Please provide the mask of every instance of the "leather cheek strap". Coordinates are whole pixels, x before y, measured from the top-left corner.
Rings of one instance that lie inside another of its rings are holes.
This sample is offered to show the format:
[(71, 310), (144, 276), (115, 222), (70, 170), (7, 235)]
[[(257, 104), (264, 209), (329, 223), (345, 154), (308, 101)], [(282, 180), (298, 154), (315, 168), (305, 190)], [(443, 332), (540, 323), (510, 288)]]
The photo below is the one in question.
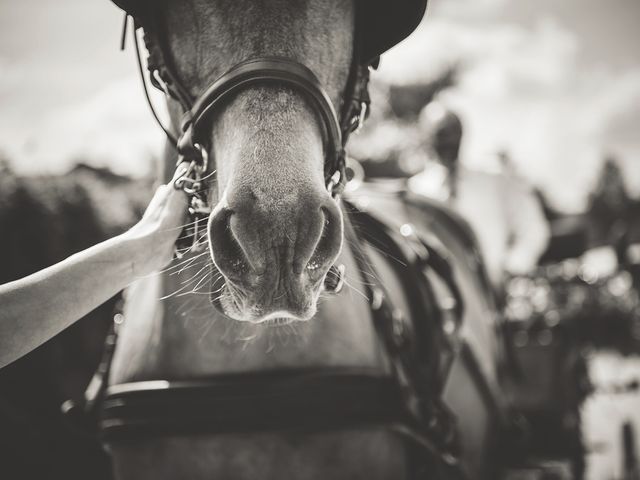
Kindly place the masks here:
[(343, 150), (342, 137), (339, 121), (331, 101), (315, 74), (307, 67), (290, 59), (278, 57), (259, 57), (246, 60), (236, 65), (216, 80), (195, 102), (191, 109), (184, 114), (181, 127), (182, 133), (178, 141), (178, 152), (186, 158), (197, 158), (198, 152), (195, 145), (207, 143), (207, 139), (203, 137), (202, 126), (220, 104), (243, 89), (256, 84), (271, 83), (288, 86), (303, 92), (314, 104), (321, 117), (325, 144), (325, 174), (330, 176), (338, 169)]

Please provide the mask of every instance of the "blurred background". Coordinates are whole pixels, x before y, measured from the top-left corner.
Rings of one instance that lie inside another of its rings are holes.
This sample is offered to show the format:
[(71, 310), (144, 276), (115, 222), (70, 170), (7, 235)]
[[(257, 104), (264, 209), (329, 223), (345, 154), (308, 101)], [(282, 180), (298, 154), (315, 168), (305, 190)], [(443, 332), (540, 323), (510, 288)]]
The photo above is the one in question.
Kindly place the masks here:
[[(640, 67), (638, 55), (640, 6), (635, 0), (566, 0), (562, 2), (519, 0), (443, 0), (431, 2), (428, 13), (419, 31), (384, 57), (378, 76), (394, 83), (406, 84), (440, 75), (446, 69), (458, 64), (460, 71), (456, 85), (446, 91), (447, 100), (463, 115), (467, 129), (462, 148), (463, 161), (476, 167), (492, 166), (496, 152), (507, 149), (525, 176), (541, 187), (559, 209), (574, 212), (586, 208), (587, 196), (596, 182), (605, 155), (614, 155), (624, 172), (624, 182), (632, 195), (640, 194), (640, 169), (636, 166), (640, 152)], [(153, 124), (140, 91), (131, 47), (123, 54), (118, 50), (122, 20), (120, 11), (106, 0), (59, 0), (53, 6), (44, 0), (0, 1), (0, 147), (16, 169), (33, 172), (62, 172), (81, 157), (93, 165), (108, 166), (120, 173), (142, 175), (151, 169), (150, 159), (158, 153), (162, 135)]]
[[(516, 177), (537, 198), (548, 232), (535, 269), (520, 274), (551, 282), (559, 275), (570, 283), (576, 278), (594, 288), (608, 288), (624, 262), (640, 261), (638, 225), (640, 197), (640, 3), (635, 0), (472, 0), (432, 0), (427, 17), (414, 35), (384, 56), (372, 84), (373, 105), (370, 124), (354, 140), (351, 154), (369, 166), (365, 173), (372, 176), (383, 161), (409, 159), (404, 174), (417, 173), (428, 163), (439, 159), (406, 156), (406, 144), (417, 144), (426, 130), (401, 128), (409, 122), (422, 125), (430, 120), (425, 112), (434, 103), (456, 112), (463, 126), (458, 163), (471, 171)], [(122, 12), (106, 0), (20, 0), (0, 0), (0, 180), (1, 282), (30, 273), (131, 225), (145, 204), (163, 144), (163, 134), (154, 123), (143, 96), (132, 48), (119, 52)], [(640, 428), (640, 395), (614, 386), (631, 383), (640, 373), (639, 351), (612, 338), (603, 348), (590, 348), (585, 355), (593, 388), (580, 404), (587, 455), (587, 479), (621, 479), (621, 426), (628, 421)], [(15, 417), (17, 399), (32, 398), (28, 411), (48, 419), (44, 398), (65, 399), (86, 381), (98, 360), (90, 346), (80, 352), (49, 343), (16, 366), (0, 373), (0, 387), (5, 395), (0, 407)], [(99, 345), (109, 319), (98, 329), (86, 327), (86, 321), (68, 335), (68, 345), (75, 345), (80, 335), (85, 345)], [(35, 386), (13, 392), (26, 371), (52, 388)], [(507, 290), (506, 304), (530, 293), (520, 283)], [(596, 277), (585, 281), (584, 264), (592, 262)], [(76, 372), (56, 380), (55, 371)], [(45, 443), (52, 441), (39, 433), (34, 438)], [(564, 265), (550, 274), (548, 265)], [(157, 106), (162, 104), (161, 95), (153, 93)], [(547, 298), (543, 311), (557, 299)], [(76, 447), (55, 453), (63, 457)], [(24, 429), (19, 422), (7, 428)], [(627, 290), (638, 280), (632, 276)]]

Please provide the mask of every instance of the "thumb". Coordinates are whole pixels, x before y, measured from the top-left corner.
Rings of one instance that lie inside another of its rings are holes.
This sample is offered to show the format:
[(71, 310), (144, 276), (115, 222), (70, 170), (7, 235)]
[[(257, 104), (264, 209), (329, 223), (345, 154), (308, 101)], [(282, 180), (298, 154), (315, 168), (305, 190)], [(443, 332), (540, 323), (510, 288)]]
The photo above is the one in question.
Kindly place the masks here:
[(178, 190), (170, 186), (166, 186), (167, 191), (164, 198), (165, 208), (167, 209), (167, 213), (171, 216), (179, 217), (179, 219), (183, 219), (186, 215), (188, 204), (188, 200), (186, 194), (182, 190)]

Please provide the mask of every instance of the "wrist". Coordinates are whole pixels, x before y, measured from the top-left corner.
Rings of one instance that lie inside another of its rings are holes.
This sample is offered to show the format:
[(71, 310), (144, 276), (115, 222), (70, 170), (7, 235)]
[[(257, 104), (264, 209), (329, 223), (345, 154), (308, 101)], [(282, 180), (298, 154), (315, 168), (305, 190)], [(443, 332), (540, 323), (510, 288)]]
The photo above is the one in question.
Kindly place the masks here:
[(152, 263), (153, 259), (154, 245), (153, 236), (147, 231), (138, 231), (134, 228), (120, 235), (119, 237), (127, 253), (129, 262), (131, 269), (132, 280), (152, 273), (154, 269)]

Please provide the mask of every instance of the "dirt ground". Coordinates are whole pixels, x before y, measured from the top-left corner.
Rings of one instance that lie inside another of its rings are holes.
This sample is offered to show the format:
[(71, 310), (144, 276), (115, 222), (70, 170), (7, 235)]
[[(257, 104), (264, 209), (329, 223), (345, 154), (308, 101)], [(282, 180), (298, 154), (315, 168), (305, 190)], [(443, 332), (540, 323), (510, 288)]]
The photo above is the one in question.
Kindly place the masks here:
[(621, 434), (622, 425), (629, 420), (633, 423), (637, 435), (636, 442), (637, 455), (640, 455), (640, 392), (620, 393), (615, 394), (608, 392), (616, 385), (626, 383), (632, 379), (640, 379), (640, 357), (624, 357), (607, 353), (594, 355), (590, 362), (590, 372), (592, 381), (600, 391), (594, 394), (588, 399), (583, 408), (585, 442), (590, 453), (587, 460), (587, 480), (620, 480), (622, 463)]

